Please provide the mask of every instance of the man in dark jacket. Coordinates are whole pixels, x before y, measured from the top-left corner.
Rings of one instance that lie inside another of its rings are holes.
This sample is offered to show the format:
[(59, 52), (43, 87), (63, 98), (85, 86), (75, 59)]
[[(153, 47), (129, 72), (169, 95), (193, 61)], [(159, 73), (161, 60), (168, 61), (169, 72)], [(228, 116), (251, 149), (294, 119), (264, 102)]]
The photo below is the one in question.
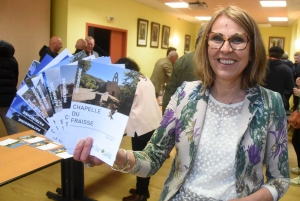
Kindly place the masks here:
[(39, 62), (40, 61), (45, 57), (46, 53), (47, 54), (53, 58), (55, 58), (58, 54), (58, 53), (62, 47), (62, 41), (59, 37), (55, 36), (54, 36), (50, 38), (49, 43), (49, 47), (48, 47), (45, 45), (43, 46), (39, 52), (40, 58)]
[(291, 68), (293, 74), (295, 71), (295, 67), (293, 63), (293, 62), (288, 59), (288, 54), (286, 53), (285, 52), (282, 56), (281, 61), (282, 59), (283, 63), (287, 65)]
[[(165, 88), (165, 92), (163, 97), (162, 110), (163, 114), (171, 98), (171, 97), (175, 92), (178, 87), (181, 86), (184, 81), (195, 81), (196, 79), (195, 75), (194, 74), (194, 51), (184, 55), (181, 57), (175, 62), (173, 71), (169, 80)], [(195, 47), (202, 36), (203, 33), (206, 27), (206, 23), (205, 25), (202, 25), (198, 32), (198, 38), (197, 36)]]
[(0, 40), (0, 98), (0, 115), (7, 132), (9, 135), (12, 134), (18, 133), (18, 129), (17, 124), (18, 123), (13, 120), (6, 117), (6, 114), (16, 94), (16, 89), (18, 81), (19, 70), (18, 69), (18, 63), (14, 57), (14, 55), (13, 57), (15, 51), (13, 46), (9, 43), (3, 40)]
[[(288, 54), (285, 52), (282, 56), (281, 60), (282, 60), (283, 63), (290, 67), (290, 68), (292, 72), (294, 82), (295, 81), (294, 74), (295, 76), (295, 71), (296, 69), (293, 63), (293, 62), (288, 59)], [(286, 90), (285, 95), (288, 102), (288, 106), (290, 109), (289, 101), (292, 94), (289, 94)]]
[(283, 101), (284, 106), (286, 110), (289, 110), (289, 104), (285, 94), (288, 94), (289, 96), (293, 93), (294, 83), (293, 76), (290, 67), (283, 63), (281, 59), (284, 53), (283, 49), (277, 46), (276, 46), (269, 48), (269, 56), (267, 72), (265, 82), (265, 88), (269, 89), (276, 92), (280, 93), (281, 96)]

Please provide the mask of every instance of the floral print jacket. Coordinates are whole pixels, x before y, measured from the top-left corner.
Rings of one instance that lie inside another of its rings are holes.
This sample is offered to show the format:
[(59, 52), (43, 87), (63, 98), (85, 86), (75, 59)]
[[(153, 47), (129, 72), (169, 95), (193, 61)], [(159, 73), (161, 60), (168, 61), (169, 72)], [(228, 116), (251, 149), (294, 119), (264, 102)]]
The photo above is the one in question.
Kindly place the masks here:
[[(240, 138), (236, 147), (236, 191), (239, 198), (244, 197), (251, 194), (260, 189), (263, 184), (270, 186), (276, 189), (278, 193), (278, 200), (282, 197), (288, 189), (289, 183), (288, 149), (287, 144), (287, 122), (283, 105), (280, 94), (266, 89), (260, 86), (258, 86), (247, 90), (242, 111), (241, 123), (238, 131), (244, 134)], [(164, 184), (160, 199), (162, 201), (168, 200), (174, 196), (181, 186), (190, 168), (193, 164), (194, 159), (201, 135), (203, 125), (208, 101), (209, 93), (208, 89), (204, 90), (200, 81), (184, 82), (172, 97), (160, 125), (156, 130), (143, 152), (133, 152), (136, 159), (136, 164), (131, 174), (143, 177), (151, 176), (157, 172), (167, 158), (173, 147), (176, 146), (176, 154), (169, 175)], [(266, 182), (264, 182), (263, 165), (266, 165)]]

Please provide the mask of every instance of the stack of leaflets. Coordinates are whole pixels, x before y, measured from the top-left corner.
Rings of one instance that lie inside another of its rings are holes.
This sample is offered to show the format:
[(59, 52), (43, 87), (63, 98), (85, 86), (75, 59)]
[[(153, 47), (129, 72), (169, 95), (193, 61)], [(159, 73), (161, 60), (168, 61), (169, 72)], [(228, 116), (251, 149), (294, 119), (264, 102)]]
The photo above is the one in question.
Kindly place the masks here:
[(110, 57), (99, 57), (89, 56), (83, 51), (73, 55), (66, 49), (53, 59), (48, 54), (41, 62), (33, 61), (25, 77), (20, 86), (7, 114), (8, 117), (47, 137), (48, 139), (63, 145), (69, 154), (73, 154), (77, 142), (88, 137), (92, 137), (95, 140), (90, 154), (97, 157), (112, 166), (122, 139), (129, 116), (139, 78), (139, 72), (126, 69), (123, 64), (111, 64)]

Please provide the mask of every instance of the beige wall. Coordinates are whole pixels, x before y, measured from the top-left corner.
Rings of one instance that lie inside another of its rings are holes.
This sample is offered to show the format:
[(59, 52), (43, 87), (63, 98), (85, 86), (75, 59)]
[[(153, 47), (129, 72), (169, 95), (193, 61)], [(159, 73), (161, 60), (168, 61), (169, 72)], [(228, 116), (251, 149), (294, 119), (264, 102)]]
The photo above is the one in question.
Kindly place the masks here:
[[(24, 77), (30, 65), (34, 59), (39, 60), (38, 52), (43, 45), (48, 45), (49, 40), (50, 36), (50, 0), (1, 0), (0, 7), (0, 39), (5, 40), (9, 42), (14, 45), (15, 51), (15, 56), (19, 64), (19, 85)], [(0, 120), (0, 137), (6, 135), (6, 132), (2, 123)], [(19, 131), (27, 130), (27, 128), (19, 124)]]
[(19, 84), (24, 77), (30, 65), (34, 59), (39, 60), (38, 52), (43, 45), (48, 45), (50, 36), (50, 0), (1, 0), (0, 9), (0, 38), (9, 42), (14, 45), (15, 49), (15, 56), (19, 64)]

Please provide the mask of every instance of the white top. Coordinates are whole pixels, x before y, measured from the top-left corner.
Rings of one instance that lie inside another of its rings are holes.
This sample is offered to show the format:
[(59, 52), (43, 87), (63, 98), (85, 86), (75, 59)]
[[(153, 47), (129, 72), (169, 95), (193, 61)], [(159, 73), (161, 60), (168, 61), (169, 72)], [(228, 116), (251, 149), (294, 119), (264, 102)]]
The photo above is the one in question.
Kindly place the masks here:
[(127, 136), (134, 137), (135, 131), (138, 136), (142, 135), (151, 131), (155, 129), (159, 126), (162, 119), (162, 113), (158, 105), (155, 94), (155, 90), (154, 86), (149, 78), (145, 76), (140, 76), (140, 81), (138, 82), (136, 91), (128, 122), (126, 128)]
[(216, 100), (210, 95), (208, 103), (208, 107), (206, 112), (206, 116), (198, 148), (193, 166), (182, 187), (179, 192), (172, 200), (176, 201), (183, 200), (203, 200), (223, 200), (223, 201), (237, 198), (235, 187), (235, 162), (236, 146), (240, 137), (238, 133), (239, 122), (241, 117), (241, 110), (244, 102), (237, 103), (229, 105), (221, 103)]

